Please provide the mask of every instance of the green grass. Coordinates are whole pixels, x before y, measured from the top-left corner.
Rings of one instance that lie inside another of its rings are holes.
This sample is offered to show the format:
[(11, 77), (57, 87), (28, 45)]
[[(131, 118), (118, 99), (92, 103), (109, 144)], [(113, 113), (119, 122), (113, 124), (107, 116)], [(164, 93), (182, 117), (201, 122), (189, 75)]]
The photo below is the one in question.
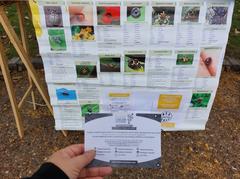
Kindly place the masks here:
[[(234, 13), (232, 26), (226, 53), (229, 56), (235, 58), (240, 59), (240, 35), (236, 35), (234, 32), (235, 27), (236, 28), (240, 29), (240, 0), (236, 0), (235, 3), (235, 8)], [(29, 53), (30, 51), (30, 56), (35, 56), (39, 53), (38, 50), (38, 45), (36, 40), (35, 33), (32, 23), (30, 19), (26, 19), (26, 24), (25, 29), (26, 27), (27, 36), (31, 36), (31, 38), (29, 38), (28, 45), (30, 48)], [(16, 13), (16, 9), (15, 5), (12, 5), (7, 8), (6, 7), (7, 14), (12, 24), (18, 35), (19, 35), (19, 32), (18, 17)], [(12, 46), (8, 39), (9, 38), (3, 38), (4, 45), (6, 48), (6, 52), (7, 56), (9, 59), (13, 57), (18, 56), (15, 50)], [(0, 37), (4, 37), (6, 35), (1, 26), (0, 28)], [(26, 15), (27, 17), (27, 12)]]
[(240, 0), (236, 0), (235, 2), (235, 6), (233, 18), (232, 26), (228, 44), (226, 54), (231, 57), (238, 59), (240, 59), (240, 35), (236, 35), (234, 32), (235, 28), (236, 28), (240, 29)]

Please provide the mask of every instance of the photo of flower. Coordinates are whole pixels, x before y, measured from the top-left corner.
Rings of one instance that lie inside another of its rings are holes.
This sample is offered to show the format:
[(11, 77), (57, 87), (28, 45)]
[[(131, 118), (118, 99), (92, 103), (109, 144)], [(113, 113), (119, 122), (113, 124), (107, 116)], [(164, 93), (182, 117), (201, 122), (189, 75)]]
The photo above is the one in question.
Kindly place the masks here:
[(72, 40), (79, 41), (94, 41), (95, 39), (94, 27), (92, 26), (85, 26), (73, 25), (75, 26), (71, 26), (72, 38)]
[(130, 55), (125, 55), (124, 66), (124, 72), (131, 73), (144, 73), (145, 71), (145, 58), (146, 58), (144, 54), (128, 54)]
[(211, 97), (211, 93), (193, 93), (191, 101), (191, 103), (190, 107), (195, 108), (207, 108)]
[(98, 6), (97, 9), (98, 25), (120, 25), (120, 6)]
[(176, 7), (152, 7), (152, 25), (174, 25), (175, 8)]
[(135, 6), (137, 7), (129, 6), (131, 7), (127, 7), (127, 21), (130, 22), (144, 22), (145, 20), (145, 7), (139, 7)]
[(227, 23), (228, 7), (209, 7), (207, 10), (206, 20), (207, 24), (212, 25), (225, 25)]
[(79, 64), (81, 65), (76, 65), (77, 78), (97, 78), (97, 69), (96, 65), (83, 65)]
[(82, 6), (69, 6), (70, 22), (71, 25), (87, 25), (92, 26), (93, 24), (93, 6), (91, 5), (84, 5)]
[(189, 6), (184, 6), (182, 9), (182, 22), (195, 22), (195, 23), (199, 22), (200, 8), (199, 6), (195, 7)]
[(61, 7), (59, 6), (44, 6), (44, 10), (46, 25), (48, 27), (63, 27), (62, 12)]
[(194, 54), (178, 54), (177, 56), (177, 60), (176, 64), (179, 65), (192, 65), (193, 63), (194, 58)]
[(67, 49), (66, 45), (65, 34), (63, 29), (50, 29), (48, 30), (49, 40), (50, 46), (52, 51), (63, 51)]

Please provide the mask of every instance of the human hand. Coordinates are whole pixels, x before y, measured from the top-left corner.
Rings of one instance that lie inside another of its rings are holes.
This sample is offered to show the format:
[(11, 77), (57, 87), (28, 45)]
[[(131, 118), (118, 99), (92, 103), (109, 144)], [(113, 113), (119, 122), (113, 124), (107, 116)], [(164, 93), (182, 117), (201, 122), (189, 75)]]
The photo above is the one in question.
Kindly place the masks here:
[(48, 162), (52, 163), (59, 167), (70, 179), (83, 179), (81, 178), (90, 179), (101, 179), (105, 176), (109, 175), (113, 172), (111, 167), (101, 167), (89, 168), (85, 168), (94, 158), (96, 154), (97, 153), (93, 150), (84, 152), (84, 148), (83, 144), (76, 144), (63, 149), (58, 151), (55, 153), (49, 158)]

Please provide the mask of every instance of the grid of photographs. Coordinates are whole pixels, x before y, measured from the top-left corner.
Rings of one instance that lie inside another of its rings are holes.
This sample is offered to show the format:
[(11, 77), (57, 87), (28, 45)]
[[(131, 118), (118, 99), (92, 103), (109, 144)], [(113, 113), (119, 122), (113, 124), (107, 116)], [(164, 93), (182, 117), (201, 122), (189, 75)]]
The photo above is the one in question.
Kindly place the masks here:
[(69, 6), (70, 21), (72, 37), (72, 40), (77, 41), (95, 41), (95, 30), (93, 24), (93, 6), (90, 4), (86, 5), (72, 6)]
[[(118, 90), (122, 87), (137, 89), (143, 88), (150, 89), (161, 88), (151, 104), (145, 103), (158, 111), (167, 110), (164, 114), (167, 119), (173, 117), (173, 113), (183, 110), (182, 103), (186, 104), (184, 108), (195, 114), (202, 110), (207, 113), (212, 104), (221, 70), (221, 66), (226, 44), (221, 38), (226, 38), (222, 34), (226, 35), (231, 22), (232, 7), (225, 1), (221, 3), (204, 0), (205, 3), (189, 1), (154, 1), (150, 2), (136, 1), (76, 1), (59, 0), (54, 4), (49, 1), (40, 3), (40, 22), (43, 28), (43, 35), (39, 39), (40, 48), (48, 60), (46, 75), (50, 87), (54, 86), (50, 94), (54, 101), (53, 105), (77, 105), (79, 109), (78, 115), (84, 118), (87, 114), (98, 113), (105, 110), (115, 111), (132, 109), (129, 94), (116, 93), (114, 100), (119, 100), (117, 104), (103, 104), (100, 90), (95, 90), (100, 86), (109, 87)], [(133, 104), (138, 107), (146, 104)], [(86, 88), (92, 85), (98, 86), (93, 88)]]
[(52, 51), (66, 51), (67, 49), (66, 41), (65, 37), (65, 33), (63, 27), (63, 18), (61, 6), (45, 6), (43, 7), (44, 11), (46, 26), (48, 30), (49, 42), (51, 52)]

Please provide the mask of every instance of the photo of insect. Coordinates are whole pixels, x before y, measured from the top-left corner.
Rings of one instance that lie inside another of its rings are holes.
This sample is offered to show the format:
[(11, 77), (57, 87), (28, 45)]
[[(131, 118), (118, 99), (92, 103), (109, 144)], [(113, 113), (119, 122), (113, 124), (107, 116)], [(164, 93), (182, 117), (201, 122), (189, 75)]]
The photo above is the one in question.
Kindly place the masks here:
[(142, 67), (142, 63), (137, 59), (136, 58), (134, 59), (130, 59), (128, 62), (128, 67), (132, 69), (137, 70), (141, 68)]
[(66, 48), (66, 43), (64, 31), (63, 29), (50, 29), (48, 30), (49, 40), (50, 46), (52, 51), (61, 51), (66, 50), (67, 46)]
[(64, 100), (76, 100), (77, 98), (76, 91), (72, 89), (64, 88), (58, 88), (60, 89), (56, 89), (56, 91), (57, 99), (61, 101)]
[(60, 45), (62, 42), (62, 40), (60, 36), (52, 36), (50, 37), (53, 42)]
[(100, 111), (100, 107), (99, 104), (84, 104), (82, 105), (81, 106), (81, 110), (83, 118), (84, 117), (88, 114), (94, 113), (98, 113)]
[(182, 9), (182, 22), (198, 22), (199, 20), (200, 11), (200, 7), (194, 7), (184, 6)]
[(177, 57), (177, 65), (192, 65), (193, 63), (194, 58), (194, 54), (178, 54)]
[(207, 24), (212, 25), (225, 25), (227, 22), (228, 7), (210, 7), (207, 9), (207, 13), (206, 18)]
[(44, 9), (46, 24), (47, 27), (63, 27), (62, 15), (62, 11), (60, 6), (45, 6)]
[(125, 72), (145, 72), (145, 56), (144, 54), (141, 54), (137, 55), (125, 55)]
[(69, 92), (68, 91), (64, 89), (62, 92), (62, 95), (65, 96), (69, 96)]
[(211, 65), (213, 60), (212, 57), (209, 57), (205, 59), (204, 62), (206, 66), (210, 66)]
[(207, 108), (211, 97), (211, 93), (193, 93), (191, 101), (191, 105), (189, 106), (194, 107), (198, 107)]
[(152, 7), (152, 25), (174, 25), (175, 8), (176, 7)]
[(119, 57), (100, 57), (100, 72), (120, 72), (121, 70), (121, 58)]
[(71, 26), (72, 38), (72, 40), (79, 41), (94, 41), (95, 39), (94, 27), (92, 26), (85, 26), (73, 25), (75, 26)]
[(79, 78), (97, 78), (97, 70), (96, 65), (76, 65), (76, 70), (78, 79)]

